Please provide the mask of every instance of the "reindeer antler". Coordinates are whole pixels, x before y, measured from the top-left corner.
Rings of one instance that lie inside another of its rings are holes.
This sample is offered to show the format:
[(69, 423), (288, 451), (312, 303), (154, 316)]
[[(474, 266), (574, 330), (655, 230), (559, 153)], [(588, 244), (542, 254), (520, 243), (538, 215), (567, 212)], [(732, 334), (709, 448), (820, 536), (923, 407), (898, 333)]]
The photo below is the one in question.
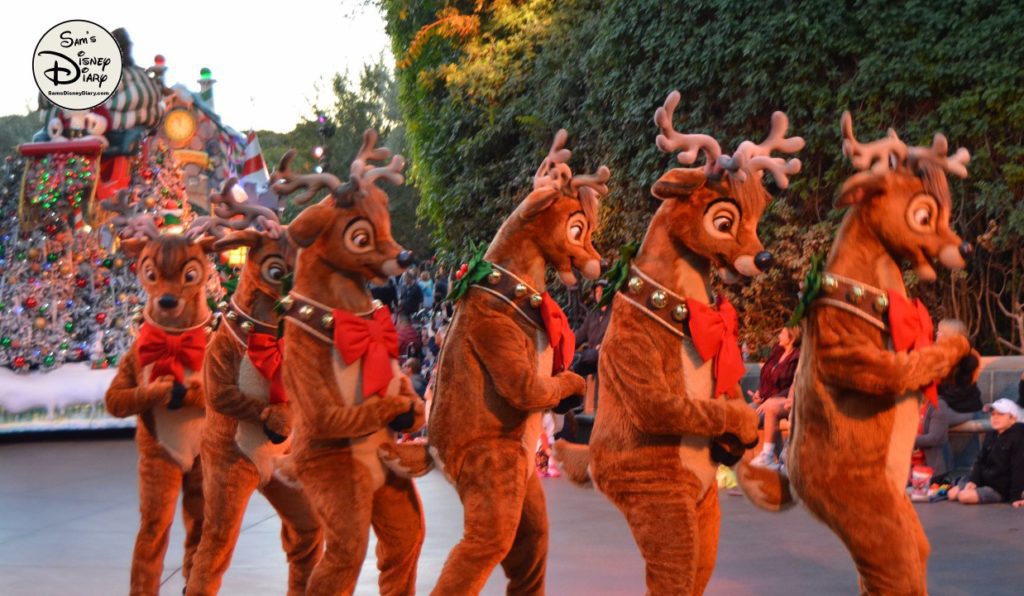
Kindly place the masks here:
[(948, 156), (948, 140), (942, 133), (936, 133), (931, 147), (922, 147), (916, 146), (909, 149), (908, 161), (913, 165), (923, 162), (930, 163), (959, 178), (966, 178), (968, 174), (966, 167), (970, 160), (970, 155), (967, 149), (960, 147), (952, 157)]
[(572, 155), (571, 151), (565, 148), (569, 133), (564, 129), (560, 129), (555, 136), (548, 154), (541, 163), (534, 176), (534, 190), (550, 187), (565, 191), (571, 189), (572, 173), (567, 163)]
[(606, 183), (610, 178), (610, 169), (606, 166), (600, 165), (595, 174), (585, 175), (573, 175), (571, 183), (572, 189), (578, 193), (585, 191), (594, 193), (598, 198), (607, 195), (609, 191)]
[(759, 176), (762, 171), (767, 170), (771, 172), (779, 188), (787, 188), (789, 183), (788, 176), (800, 172), (801, 164), (799, 159), (794, 158), (787, 161), (780, 157), (772, 157), (771, 152), (794, 153), (802, 149), (805, 144), (804, 139), (799, 136), (786, 138), (785, 134), (789, 127), (788, 117), (782, 111), (777, 111), (772, 114), (769, 136), (759, 145), (747, 140), (742, 142), (731, 157), (723, 155), (717, 159), (719, 165), (741, 181), (745, 180), (748, 175)]
[[(282, 158), (281, 163), (273, 176), (278, 181), (271, 186), (278, 194), (286, 195), (300, 188), (307, 188), (306, 192), (292, 200), (299, 205), (307, 202), (320, 190), (326, 188), (330, 190), (338, 207), (350, 207), (353, 203), (353, 195), (356, 190), (366, 193), (377, 180), (383, 178), (395, 184), (401, 184), (405, 181), (401, 173), (405, 163), (404, 157), (397, 155), (391, 157), (391, 150), (385, 147), (375, 147), (378, 138), (377, 131), (368, 128), (364, 133), (361, 147), (350, 167), (350, 179), (344, 184), (337, 177), (329, 173), (297, 175), (289, 170), (290, 163), (297, 152), (291, 150)], [(369, 162), (386, 160), (390, 156), (391, 162), (385, 166), (374, 166)]]
[(107, 200), (101, 201), (101, 208), (120, 214), (111, 220), (111, 222), (122, 238), (133, 238), (141, 240), (151, 240), (159, 237), (159, 231), (151, 215), (146, 213), (132, 215), (129, 200), (130, 193), (126, 189), (118, 192), (115, 201)]
[(272, 173), (272, 189), (278, 194), (284, 196), (292, 193), (301, 188), (307, 188), (306, 192), (292, 199), (295, 204), (302, 205), (308, 202), (321, 190), (326, 189), (338, 200), (343, 200), (351, 189), (332, 174), (328, 173), (297, 175), (290, 170), (291, 162), (298, 153), (293, 149), (287, 152), (282, 158), (277, 169)]
[(895, 130), (890, 128), (886, 137), (869, 143), (859, 143), (854, 135), (851, 115), (849, 111), (844, 111), (841, 121), (841, 125), (843, 140), (843, 153), (848, 157), (855, 168), (864, 172), (870, 171), (875, 174), (885, 174), (897, 163), (901, 163), (907, 158), (908, 152), (907, 146), (900, 140)]
[(705, 156), (705, 174), (710, 175), (714, 173), (721, 150), (719, 143), (711, 136), (704, 134), (684, 134), (675, 130), (673, 126), (673, 118), (674, 112), (682, 97), (678, 91), (672, 91), (666, 99), (663, 106), (658, 108), (655, 114), (654, 120), (661, 132), (656, 139), (656, 144), (660, 150), (666, 153), (681, 151), (676, 157), (680, 164), (685, 165), (693, 164), (702, 151)]

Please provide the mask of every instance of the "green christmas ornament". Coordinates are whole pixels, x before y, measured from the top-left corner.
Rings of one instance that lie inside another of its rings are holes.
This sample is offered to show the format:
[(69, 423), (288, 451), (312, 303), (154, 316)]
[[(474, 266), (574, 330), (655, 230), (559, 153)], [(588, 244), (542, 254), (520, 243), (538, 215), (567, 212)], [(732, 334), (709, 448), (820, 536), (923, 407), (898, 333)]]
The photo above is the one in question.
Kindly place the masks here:
[(59, 349), (61, 350), (65, 350), (69, 349), (69, 345), (68, 342), (64, 341), (66, 342), (61, 342), (60, 346), (59, 344)]
[(102, 261), (102, 266), (109, 269), (113, 266), (113, 261), (111, 258), (107, 258)]
[(64, 328), (67, 333), (69, 333), (73, 332), (74, 328), (74, 323), (70, 321), (69, 321), (64, 324)]
[(55, 263), (59, 258), (59, 257), (58, 253), (52, 252), (47, 255), (47, 261), (51, 263)]
[(49, 353), (44, 357), (43, 362), (46, 367), (51, 367), (55, 364), (56, 358), (53, 353)]
[(3, 336), (0, 340), (0, 345), (4, 348), (9, 348), (12, 342), (11, 338), (7, 336)]
[(50, 306), (48, 303), (44, 303), (39, 307), (38, 312), (41, 315), (46, 315), (49, 310)]

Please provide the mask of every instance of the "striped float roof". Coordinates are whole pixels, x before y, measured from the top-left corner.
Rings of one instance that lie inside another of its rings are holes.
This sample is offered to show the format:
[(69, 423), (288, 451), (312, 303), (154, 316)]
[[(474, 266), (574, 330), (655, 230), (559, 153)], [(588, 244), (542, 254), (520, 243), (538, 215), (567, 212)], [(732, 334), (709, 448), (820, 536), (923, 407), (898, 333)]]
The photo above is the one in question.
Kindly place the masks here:
[(153, 127), (158, 124), (163, 113), (162, 93), (160, 84), (149, 77), (145, 70), (137, 66), (127, 66), (123, 69), (121, 81), (115, 93), (105, 104), (111, 114), (111, 130), (122, 130), (139, 126)]

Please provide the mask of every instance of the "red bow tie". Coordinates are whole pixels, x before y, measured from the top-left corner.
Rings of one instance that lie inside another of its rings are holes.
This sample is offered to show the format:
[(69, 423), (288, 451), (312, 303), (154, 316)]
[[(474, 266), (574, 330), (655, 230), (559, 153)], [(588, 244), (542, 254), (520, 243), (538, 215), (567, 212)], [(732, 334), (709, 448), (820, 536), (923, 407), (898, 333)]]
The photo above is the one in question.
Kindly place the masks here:
[(552, 375), (567, 369), (573, 357), (575, 349), (575, 337), (564, 312), (548, 292), (544, 292), (539, 309), (550, 344), (554, 351), (552, 366)]
[(686, 302), (689, 313), (689, 326), (691, 339), (701, 358), (705, 360), (714, 359), (715, 395), (728, 394), (739, 382), (745, 374), (745, 368), (738, 344), (738, 318), (735, 309), (724, 296), (719, 296), (716, 309), (687, 297)]
[(335, 320), (334, 331), (334, 343), (345, 364), (350, 365), (362, 357), (362, 380), (364, 397), (369, 397), (384, 391), (393, 377), (391, 360), (399, 355), (397, 333), (391, 319), (390, 311), (386, 306), (375, 310), (370, 320), (364, 319), (344, 310), (336, 309), (332, 312)]
[(171, 334), (146, 321), (141, 327), (137, 346), (141, 367), (154, 363), (150, 376), (150, 382), (162, 375), (171, 374), (178, 383), (184, 383), (184, 373), (186, 368), (193, 371), (201, 371), (207, 340), (206, 331), (201, 327), (178, 334)]
[[(889, 301), (888, 317), (893, 346), (896, 351), (910, 350), (914, 349), (919, 350), (932, 345), (934, 326), (932, 319), (926, 308), (919, 298), (912, 302), (899, 293), (888, 289), (887, 294)], [(924, 389), (924, 396), (937, 408), (937, 385), (934, 381)]]
[(281, 367), (284, 342), (283, 338), (278, 339), (274, 335), (263, 333), (250, 333), (247, 345), (247, 353), (250, 360), (259, 373), (270, 382), (270, 391), (269, 402), (272, 404), (287, 403), (288, 399), (284, 389), (281, 373)]

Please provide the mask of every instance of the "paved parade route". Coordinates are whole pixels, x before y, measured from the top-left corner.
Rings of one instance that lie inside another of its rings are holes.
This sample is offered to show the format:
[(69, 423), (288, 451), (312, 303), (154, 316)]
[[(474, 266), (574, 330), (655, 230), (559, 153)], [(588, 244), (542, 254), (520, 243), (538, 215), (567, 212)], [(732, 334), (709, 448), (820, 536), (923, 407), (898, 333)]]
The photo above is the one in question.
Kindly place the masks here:
[[(117, 439), (0, 444), (0, 594), (19, 596), (109, 595), (126, 593), (131, 553), (138, 521), (134, 442)], [(707, 592), (715, 595), (855, 594), (855, 572), (838, 540), (800, 508), (776, 515), (757, 511), (741, 497), (721, 493), (723, 520), (717, 569)], [(544, 479), (552, 528), (547, 589), (552, 595), (643, 594), (643, 566), (622, 517), (602, 496), (559, 479)], [(1014, 594), (1024, 577), (1024, 511), (1004, 506), (969, 507), (939, 503), (917, 507), (932, 543), (929, 583), (932, 595)], [(253, 498), (222, 594), (247, 596), (284, 594), (286, 569), (278, 538), (279, 523), (267, 502), (258, 494)], [(418, 593), (429, 593), (447, 554), (461, 534), (461, 506), (451, 486), (435, 472), (418, 481), (426, 511), (427, 535), (419, 566)], [(181, 594), (182, 527), (177, 519), (166, 561), (163, 595)], [(356, 593), (376, 594), (376, 570), (371, 546)], [(503, 594), (504, 580), (499, 567), (483, 593)]]

